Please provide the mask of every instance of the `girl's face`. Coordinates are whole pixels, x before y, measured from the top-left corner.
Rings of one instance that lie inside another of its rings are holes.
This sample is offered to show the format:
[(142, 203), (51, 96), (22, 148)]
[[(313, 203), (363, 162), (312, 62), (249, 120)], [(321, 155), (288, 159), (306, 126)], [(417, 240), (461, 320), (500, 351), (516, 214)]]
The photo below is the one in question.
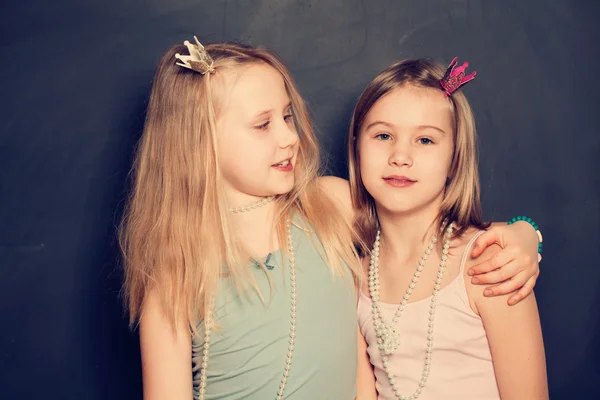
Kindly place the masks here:
[(453, 117), (448, 100), (441, 90), (405, 85), (389, 93), (378, 100), (368, 113), (361, 127), (358, 139), (359, 165), (363, 184), (374, 199), (380, 212), (385, 211), (396, 213), (410, 213), (414, 211), (439, 207), (442, 201), (453, 155), (454, 141)]
[(266, 196), (288, 193), (294, 185), (294, 169), (298, 151), (299, 138), (295, 130), (290, 102), (282, 76), (277, 70), (266, 64), (257, 63), (237, 68), (225, 74), (224, 94), (217, 120), (217, 148), (219, 164), (228, 192), (238, 201), (242, 201), (241, 195)]

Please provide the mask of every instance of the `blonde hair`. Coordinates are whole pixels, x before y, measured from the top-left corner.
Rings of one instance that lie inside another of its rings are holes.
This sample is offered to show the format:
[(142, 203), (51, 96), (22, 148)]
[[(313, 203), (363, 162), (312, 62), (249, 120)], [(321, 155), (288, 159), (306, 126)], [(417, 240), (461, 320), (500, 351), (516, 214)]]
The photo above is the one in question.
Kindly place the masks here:
[[(441, 90), (440, 83), (447, 69), (431, 60), (423, 59), (397, 61), (375, 77), (368, 85), (358, 100), (352, 116), (348, 142), (349, 176), (353, 206), (357, 209), (356, 226), (363, 242), (374, 243), (378, 222), (374, 200), (362, 183), (360, 167), (360, 154), (357, 144), (362, 127), (368, 113), (378, 100), (390, 92), (408, 85), (419, 88), (433, 88)], [(485, 229), (490, 225), (483, 221), (480, 199), (480, 189), (477, 154), (476, 130), (473, 112), (464, 94), (459, 90), (448, 97), (448, 103), (454, 119), (454, 151), (449, 173), (450, 179), (446, 187), (444, 197), (436, 223), (441, 228), (444, 221), (450, 222), (455, 221), (459, 227), (454, 233), (454, 237), (460, 236), (471, 226)]]
[(216, 149), (216, 122), (224, 80), (220, 77), (224, 71), (253, 63), (263, 63), (276, 69), (281, 75), (291, 102), (295, 126), (299, 136), (299, 147), (295, 172), (295, 185), (289, 193), (279, 196), (276, 202), (277, 212), (276, 225), (281, 249), (287, 254), (287, 221), (296, 212), (309, 223), (324, 247), (326, 260), (334, 273), (345, 274), (344, 261), (354, 274), (358, 271), (357, 255), (352, 244), (351, 228), (316, 182), (320, 169), (319, 147), (304, 103), (286, 67), (274, 53), (264, 49), (229, 43), (218, 43), (204, 46), (214, 61), (215, 72), (203, 75), (175, 65), (175, 54), (188, 52), (184, 45), (172, 46), (160, 60), (154, 79), (143, 134), (138, 146), (132, 173), (133, 185), (120, 229), (120, 241), (124, 259), (125, 276), (123, 291), (132, 326), (140, 318), (145, 297), (150, 289), (158, 291), (164, 311), (176, 329), (178, 319), (184, 316), (193, 332), (209, 306), (209, 299), (216, 294), (220, 280), (224, 275), (223, 267), (227, 265), (227, 274), (232, 277), (237, 288), (242, 291), (256, 285), (248, 268), (248, 254), (231, 229), (229, 210), (223, 195)]

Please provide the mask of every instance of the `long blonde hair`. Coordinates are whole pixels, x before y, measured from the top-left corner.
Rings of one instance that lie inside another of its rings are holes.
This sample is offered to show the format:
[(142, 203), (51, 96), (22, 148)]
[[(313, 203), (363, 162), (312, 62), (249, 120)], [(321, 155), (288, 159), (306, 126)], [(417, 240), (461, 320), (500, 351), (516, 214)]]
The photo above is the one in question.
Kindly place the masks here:
[[(378, 100), (387, 94), (404, 86), (408, 85), (419, 88), (431, 88), (440, 89), (440, 81), (444, 76), (446, 68), (428, 59), (414, 59), (396, 62), (376, 76), (367, 86), (358, 100), (354, 110), (350, 126), (348, 144), (349, 176), (353, 206), (357, 209), (356, 223), (357, 229), (364, 242), (373, 244), (378, 226), (378, 221), (374, 200), (362, 183), (360, 167), (360, 154), (357, 144), (362, 127), (368, 113)], [(490, 225), (483, 221), (480, 199), (480, 188), (477, 153), (477, 137), (473, 112), (463, 92), (459, 90), (448, 97), (448, 103), (454, 119), (454, 151), (449, 173), (450, 179), (445, 189), (444, 197), (436, 223), (443, 229), (443, 221), (456, 222), (459, 227), (454, 233), (454, 237), (460, 236), (471, 226), (484, 229)]]
[(264, 63), (276, 69), (282, 76), (291, 102), (295, 126), (299, 135), (299, 145), (293, 189), (276, 200), (277, 213), (276, 224), (281, 249), (287, 254), (286, 221), (296, 212), (309, 223), (325, 249), (325, 257), (333, 272), (345, 275), (344, 261), (354, 274), (358, 266), (356, 253), (352, 244), (351, 228), (316, 182), (320, 169), (319, 147), (304, 103), (286, 67), (275, 54), (265, 49), (229, 43), (218, 43), (204, 46), (214, 61), (215, 73), (200, 74), (175, 65), (175, 54), (188, 52), (184, 45), (176, 45), (169, 49), (160, 61), (154, 78), (143, 135), (139, 143), (132, 173), (132, 189), (120, 229), (120, 241), (124, 258), (125, 276), (123, 291), (132, 326), (141, 316), (145, 297), (150, 289), (158, 291), (164, 311), (176, 328), (179, 317), (185, 317), (192, 331), (209, 308), (209, 299), (216, 294), (225, 265), (237, 288), (243, 291), (254, 284), (247, 265), (248, 254), (232, 230), (229, 211), (223, 195), (216, 149), (216, 120), (220, 103), (220, 93), (224, 80), (219, 77), (225, 70), (253, 63)]

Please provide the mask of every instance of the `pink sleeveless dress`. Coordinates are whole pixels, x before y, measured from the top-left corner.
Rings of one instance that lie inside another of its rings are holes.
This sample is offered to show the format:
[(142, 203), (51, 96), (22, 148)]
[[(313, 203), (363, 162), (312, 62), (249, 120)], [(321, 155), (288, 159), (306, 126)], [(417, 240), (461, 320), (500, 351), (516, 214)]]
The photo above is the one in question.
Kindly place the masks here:
[[(434, 342), (429, 378), (418, 400), (464, 400), (468, 399), (485, 400), (500, 399), (489, 346), (482, 320), (470, 307), (464, 280), (464, 268), (472, 243), (483, 232), (479, 232), (468, 242), (462, 257), (459, 275), (439, 291), (435, 315)], [(396, 353), (387, 358), (390, 370), (396, 377), (397, 385), (403, 396), (409, 396), (415, 391), (421, 378), (426, 352), (426, 342), (430, 302), (431, 297), (406, 304), (397, 326), (401, 343)], [(371, 299), (361, 292), (357, 311), (359, 327), (368, 344), (367, 350), (374, 369), (379, 400), (392, 400), (396, 399), (383, 366), (372, 319)], [(386, 321), (391, 321), (398, 304), (380, 303), (380, 309)]]

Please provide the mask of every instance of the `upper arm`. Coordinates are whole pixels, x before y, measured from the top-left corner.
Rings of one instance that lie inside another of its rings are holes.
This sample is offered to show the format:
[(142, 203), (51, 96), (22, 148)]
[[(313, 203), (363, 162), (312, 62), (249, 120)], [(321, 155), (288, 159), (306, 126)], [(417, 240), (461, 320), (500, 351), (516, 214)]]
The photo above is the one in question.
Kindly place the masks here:
[(377, 398), (373, 368), (370, 362), (369, 356), (367, 352), (367, 346), (366, 341), (361, 333), (359, 328), (357, 326), (358, 344), (358, 360), (357, 383), (357, 400), (376, 400)]
[(344, 216), (351, 225), (354, 218), (354, 212), (351, 198), (349, 182), (347, 180), (333, 176), (324, 176), (318, 178), (318, 183), (321, 188), (328, 196), (337, 207), (338, 209)]
[(146, 297), (139, 329), (142, 360), (143, 384), (144, 400), (160, 400), (164, 399), (181, 400), (189, 400), (193, 398), (192, 387), (191, 356), (191, 335), (189, 331), (187, 322), (182, 318), (179, 322), (177, 331), (174, 330), (170, 320), (164, 314), (156, 291), (150, 291)]
[[(465, 282), (470, 298), (482, 320), (491, 351), (495, 373), (502, 400), (521, 399), (547, 399), (548, 395), (545, 356), (540, 321), (535, 296), (531, 295), (516, 305), (510, 306), (506, 302), (510, 294), (493, 297), (484, 297), (479, 288), (472, 285), (467, 276)], [(484, 252), (490, 257), (500, 250), (499, 245), (493, 245)]]

